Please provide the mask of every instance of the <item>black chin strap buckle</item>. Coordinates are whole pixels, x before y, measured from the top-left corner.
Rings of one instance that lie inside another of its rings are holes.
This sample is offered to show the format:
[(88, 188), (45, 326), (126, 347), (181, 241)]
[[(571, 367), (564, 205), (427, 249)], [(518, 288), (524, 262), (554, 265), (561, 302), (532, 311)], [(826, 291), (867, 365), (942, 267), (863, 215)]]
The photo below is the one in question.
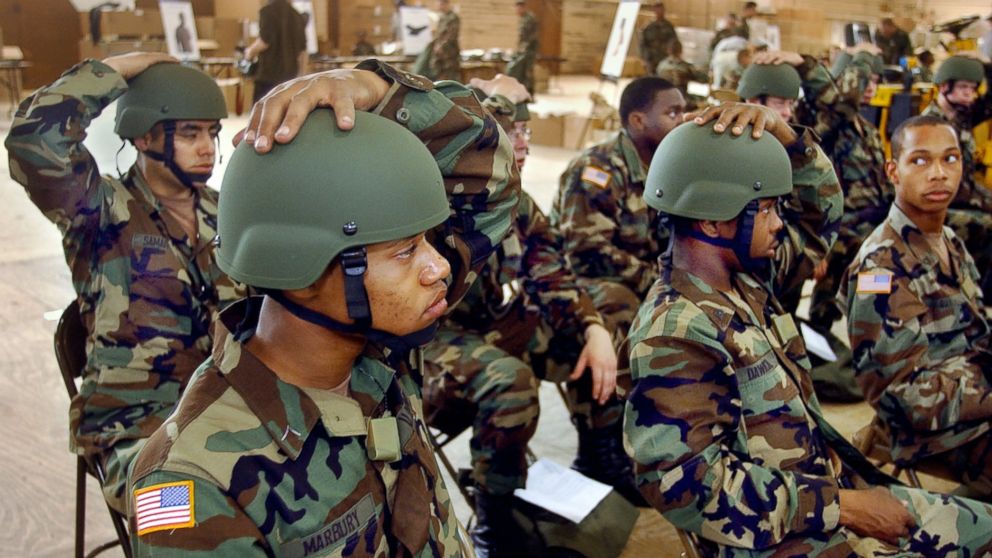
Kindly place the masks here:
[(344, 251), (340, 255), (340, 263), (344, 273), (345, 285), (345, 293), (348, 315), (360, 329), (365, 330), (371, 327), (371, 311), (367, 294), (364, 284), (364, 278), (367, 268), (367, 249), (363, 246)]

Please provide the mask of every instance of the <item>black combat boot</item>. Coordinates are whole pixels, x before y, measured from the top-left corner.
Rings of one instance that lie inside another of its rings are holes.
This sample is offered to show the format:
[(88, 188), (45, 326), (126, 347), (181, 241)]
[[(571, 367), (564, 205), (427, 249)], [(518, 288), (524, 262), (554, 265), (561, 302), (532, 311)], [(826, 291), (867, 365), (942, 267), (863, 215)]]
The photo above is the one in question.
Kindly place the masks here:
[(512, 493), (504, 495), (493, 495), (478, 489), (475, 494), (475, 505), (476, 523), (470, 533), (474, 545), (477, 558), (517, 558), (516, 547), (513, 543), (518, 537), (517, 527), (512, 518), (513, 502), (514, 497)]
[(636, 486), (633, 471), (632, 461), (624, 451), (622, 441), (622, 423), (604, 428), (590, 428), (582, 421), (575, 421), (578, 432), (578, 453), (571, 467), (586, 476), (603, 483), (611, 485), (616, 491), (633, 504), (639, 507), (650, 507)]

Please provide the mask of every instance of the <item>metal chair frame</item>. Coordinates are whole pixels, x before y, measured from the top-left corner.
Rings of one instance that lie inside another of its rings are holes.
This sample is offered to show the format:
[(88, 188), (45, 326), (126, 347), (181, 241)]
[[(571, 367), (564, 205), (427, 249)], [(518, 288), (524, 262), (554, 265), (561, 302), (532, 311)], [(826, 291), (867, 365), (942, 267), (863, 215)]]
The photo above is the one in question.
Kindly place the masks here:
[[(87, 475), (94, 476), (102, 487), (106, 477), (101, 464), (90, 456), (78, 455), (76, 470), (75, 529), (74, 557), (79, 558), (91, 558), (119, 544), (126, 558), (131, 558), (132, 554), (126, 523), (126, 518), (107, 504), (111, 519), (117, 535), (117, 539), (102, 544), (85, 554), (85, 508)], [(85, 344), (87, 333), (79, 315), (78, 301), (75, 300), (66, 307), (59, 321), (54, 337), (54, 351), (70, 401), (78, 394), (77, 380), (81, 378), (86, 361)]]

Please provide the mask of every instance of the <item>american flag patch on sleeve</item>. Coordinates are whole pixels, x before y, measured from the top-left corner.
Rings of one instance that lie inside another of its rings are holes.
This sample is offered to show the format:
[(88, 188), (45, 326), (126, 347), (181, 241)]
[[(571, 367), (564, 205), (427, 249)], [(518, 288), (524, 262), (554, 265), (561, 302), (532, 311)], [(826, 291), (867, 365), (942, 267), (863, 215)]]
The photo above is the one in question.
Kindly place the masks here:
[(611, 175), (604, 170), (594, 166), (586, 166), (583, 170), (581, 177), (581, 180), (591, 183), (601, 188), (605, 189), (608, 185), (610, 181)]
[(856, 293), (860, 294), (887, 294), (891, 293), (892, 287), (892, 274), (887, 272), (858, 272)]
[(193, 527), (194, 523), (194, 502), (193, 481), (189, 480), (154, 485), (146, 488), (139, 489), (134, 491), (136, 525), (139, 536), (157, 531)]

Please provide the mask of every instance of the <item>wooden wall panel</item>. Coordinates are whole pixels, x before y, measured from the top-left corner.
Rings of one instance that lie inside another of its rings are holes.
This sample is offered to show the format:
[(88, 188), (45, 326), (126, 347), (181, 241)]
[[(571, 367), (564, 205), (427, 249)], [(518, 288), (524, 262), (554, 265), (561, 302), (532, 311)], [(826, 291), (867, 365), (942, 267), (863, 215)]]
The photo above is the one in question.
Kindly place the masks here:
[(78, 44), (82, 35), (79, 24), (79, 17), (71, 3), (65, 0), (3, 0), (0, 4), (0, 24), (3, 28), (3, 40), (5, 44), (20, 46), (26, 60), (32, 63), (32, 67), (25, 69), (23, 75), (25, 88), (32, 89), (54, 81), (67, 69), (79, 61)]

